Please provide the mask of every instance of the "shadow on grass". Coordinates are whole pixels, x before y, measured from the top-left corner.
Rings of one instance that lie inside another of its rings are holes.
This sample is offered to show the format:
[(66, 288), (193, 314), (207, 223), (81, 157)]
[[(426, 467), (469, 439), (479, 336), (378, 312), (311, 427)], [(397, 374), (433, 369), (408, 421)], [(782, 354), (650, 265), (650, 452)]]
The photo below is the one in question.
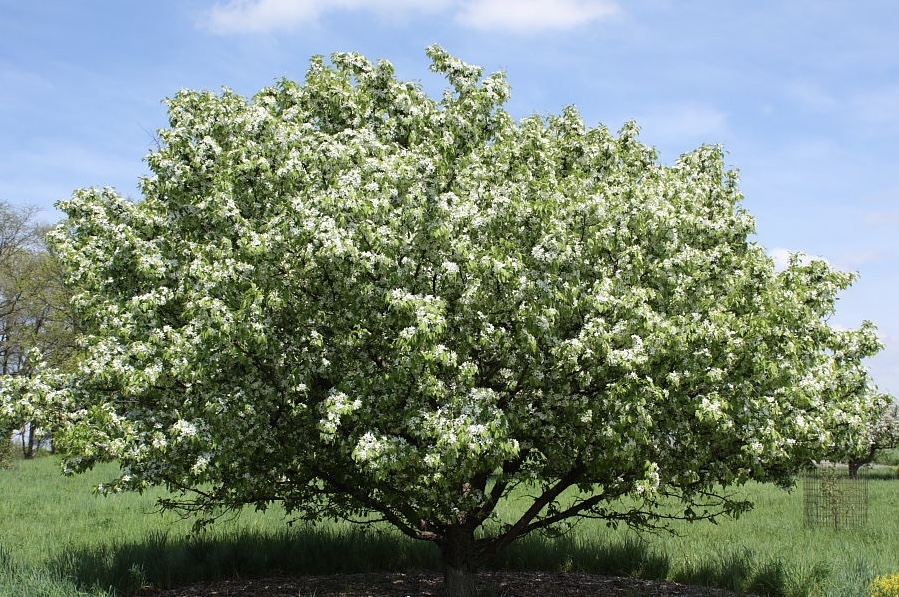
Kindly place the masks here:
[[(252, 531), (219, 533), (209, 532), (186, 537), (170, 537), (163, 533), (152, 534), (140, 542), (71, 547), (64, 549), (51, 563), (50, 568), (55, 575), (70, 579), (82, 589), (127, 596), (142, 588), (169, 588), (197, 581), (282, 574), (292, 575), (392, 571), (441, 570), (439, 553), (433, 544), (411, 540), (394, 532), (371, 528), (336, 531), (328, 529), (293, 527), (276, 533)], [(669, 571), (668, 556), (653, 551), (645, 542), (633, 538), (617, 544), (596, 544), (568, 538), (554, 539), (532, 536), (516, 542), (487, 568), (494, 569), (588, 572), (606, 575), (664, 579)]]
[(629, 537), (620, 543), (587, 541), (568, 536), (552, 539), (537, 535), (523, 537), (497, 558), (490, 566), (499, 569), (583, 572), (614, 576), (622, 576), (649, 579), (665, 579), (670, 569), (669, 556), (652, 548), (647, 542), (636, 537)]
[(185, 537), (171, 537), (163, 533), (153, 533), (142, 542), (106, 544), (65, 548), (50, 566), (59, 575), (74, 579), (79, 586), (94, 590), (101, 589), (120, 595), (130, 594), (141, 588), (169, 588), (197, 581), (282, 574), (292, 575), (404, 570), (433, 568), (439, 565), (439, 554), (430, 545), (419, 544), (392, 533), (353, 530), (339, 533), (326, 530), (289, 528), (277, 533), (252, 531), (219, 533), (207, 532)]

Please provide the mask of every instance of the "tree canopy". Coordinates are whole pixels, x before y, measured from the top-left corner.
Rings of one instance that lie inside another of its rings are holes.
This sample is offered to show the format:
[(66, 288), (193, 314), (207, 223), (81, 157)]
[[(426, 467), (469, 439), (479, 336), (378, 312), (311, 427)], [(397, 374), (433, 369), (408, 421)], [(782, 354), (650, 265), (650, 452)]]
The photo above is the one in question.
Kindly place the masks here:
[[(672, 515), (697, 520), (746, 508), (721, 488), (753, 480), (789, 484), (797, 470), (825, 454), (866, 445), (868, 424), (885, 406), (861, 361), (881, 348), (871, 323), (849, 331), (828, 325), (839, 293), (854, 279), (818, 260), (795, 259), (781, 272), (752, 237), (755, 222), (742, 206), (737, 173), (726, 168), (722, 148), (705, 145), (664, 166), (631, 122), (614, 135), (605, 126), (586, 126), (576, 109), (516, 120), (503, 107), (511, 92), (503, 73), (488, 75), (433, 45), (427, 54), (451, 87), (433, 100), (416, 84), (397, 80), (391, 65), (352, 54), (313, 58), (304, 83), (283, 80), (249, 99), (233, 92), (182, 91), (168, 101), (170, 126), (160, 131), (138, 203), (126, 200), (111, 189), (84, 189), (58, 205), (69, 217), (54, 233), (55, 249), (70, 272), (87, 357), (58, 397), (68, 405), (56, 441), (70, 453), (69, 470), (83, 470), (98, 461), (117, 459), (123, 469), (112, 490), (164, 485), (176, 493), (165, 505), (202, 513), (281, 502), (295, 516), (385, 519), (410, 536), (435, 542), (443, 553), (451, 593), (465, 594), (470, 572), (521, 535), (586, 515), (646, 527)], [(531, 496), (523, 511), (507, 519), (496, 506), (513, 496)], [(660, 502), (674, 498), (681, 510), (659, 509)]]

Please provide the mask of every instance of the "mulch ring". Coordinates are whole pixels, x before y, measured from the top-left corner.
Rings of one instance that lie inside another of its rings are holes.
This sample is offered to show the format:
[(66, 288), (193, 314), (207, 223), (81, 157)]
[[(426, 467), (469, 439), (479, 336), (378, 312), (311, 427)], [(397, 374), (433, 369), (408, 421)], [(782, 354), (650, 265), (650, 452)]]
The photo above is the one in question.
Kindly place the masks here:
[[(288, 577), (284, 576), (255, 579), (238, 579), (204, 582), (171, 589), (146, 589), (137, 593), (139, 597), (435, 597), (442, 594), (442, 574), (432, 572), (411, 573), (375, 573)], [(735, 597), (736, 593), (723, 590), (661, 581), (577, 573), (485, 571), (479, 574), (479, 580), (485, 596), (494, 597)]]

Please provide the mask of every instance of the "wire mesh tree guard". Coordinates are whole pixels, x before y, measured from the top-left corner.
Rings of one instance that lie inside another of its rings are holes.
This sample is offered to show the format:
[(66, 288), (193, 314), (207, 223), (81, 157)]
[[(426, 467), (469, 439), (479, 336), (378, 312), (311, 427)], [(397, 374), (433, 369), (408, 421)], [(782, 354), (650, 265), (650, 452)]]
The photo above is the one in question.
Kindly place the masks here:
[(868, 514), (868, 480), (862, 477), (851, 478), (846, 467), (829, 464), (823, 464), (805, 472), (803, 479), (804, 503), (804, 519), (806, 526), (840, 529), (856, 528), (866, 525)]

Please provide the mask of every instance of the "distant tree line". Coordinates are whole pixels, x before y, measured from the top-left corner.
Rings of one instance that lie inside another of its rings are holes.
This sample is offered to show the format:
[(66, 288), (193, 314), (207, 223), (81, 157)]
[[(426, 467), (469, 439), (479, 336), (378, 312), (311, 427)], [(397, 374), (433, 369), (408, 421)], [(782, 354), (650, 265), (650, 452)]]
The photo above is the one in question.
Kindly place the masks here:
[(0, 372), (4, 378), (0, 390), (5, 395), (0, 404), (0, 429), (5, 437), (15, 437), (25, 458), (33, 457), (41, 445), (48, 441), (50, 432), (36, 407), (29, 398), (19, 392), (25, 382), (41, 367), (49, 366), (65, 369), (65, 363), (74, 357), (74, 320), (69, 304), (70, 296), (64, 285), (61, 265), (48, 249), (44, 239), (51, 226), (36, 220), (37, 210), (29, 207), (17, 207), (0, 201)]

